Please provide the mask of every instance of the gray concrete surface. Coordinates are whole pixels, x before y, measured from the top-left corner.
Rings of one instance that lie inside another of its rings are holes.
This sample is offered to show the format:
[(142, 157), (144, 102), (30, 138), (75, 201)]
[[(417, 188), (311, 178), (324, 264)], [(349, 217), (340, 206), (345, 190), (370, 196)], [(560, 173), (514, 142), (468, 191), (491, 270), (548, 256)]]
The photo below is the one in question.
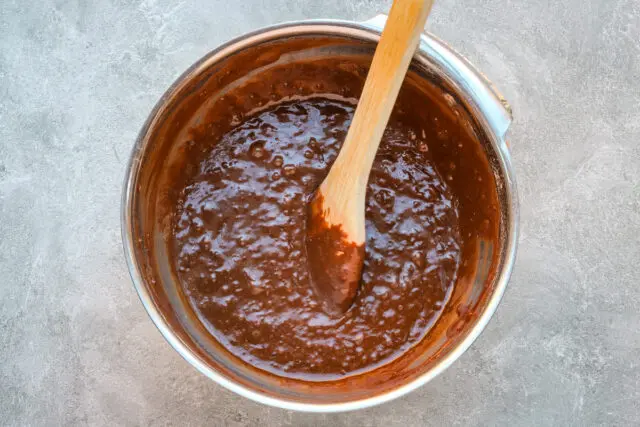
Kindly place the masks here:
[(388, 8), (387, 0), (255, 0), (247, 1), (3, 0), (0, 4), (0, 425), (35, 425), (390, 426), (457, 425), (640, 425), (640, 149), (640, 4), (637, 0), (535, 1), (491, 0), (438, 0), (428, 27), (465, 54), (498, 85), (512, 104), (516, 118), (510, 133), (521, 193), (522, 227), (519, 255), (509, 290), (486, 332), (454, 366), (427, 386), (397, 401), (360, 412), (332, 415), (299, 414), (258, 405), (224, 390), (196, 372), (171, 349), (147, 317), (131, 285), (121, 248), (119, 216), (121, 186), (125, 164), (138, 129), (158, 97), (187, 66), (219, 43), (254, 28), (286, 20), (318, 17), (364, 19)]

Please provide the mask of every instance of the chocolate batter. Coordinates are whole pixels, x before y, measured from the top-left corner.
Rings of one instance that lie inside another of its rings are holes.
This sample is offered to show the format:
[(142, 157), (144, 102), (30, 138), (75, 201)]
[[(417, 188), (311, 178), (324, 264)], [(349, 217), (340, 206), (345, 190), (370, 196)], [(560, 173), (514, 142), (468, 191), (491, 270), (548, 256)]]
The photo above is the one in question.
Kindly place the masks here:
[(346, 374), (367, 369), (395, 357), (422, 337), (443, 310), (456, 278), (460, 260), (460, 230), (456, 197), (432, 163), (425, 133), (391, 118), (384, 136), (370, 176), (366, 209), (366, 253), (361, 285), (353, 305), (343, 316), (326, 313), (310, 282), (307, 262), (322, 264), (326, 259), (309, 259), (305, 249), (305, 225), (308, 199), (325, 176), (342, 143), (355, 107), (344, 100), (310, 97), (282, 103), (267, 108), (240, 123), (207, 149), (188, 159), (195, 172), (182, 192), (175, 210), (173, 239), (176, 266), (181, 283), (195, 311), (214, 336), (235, 354), (257, 367), (289, 376), (309, 374)]
[(306, 253), (308, 201), (332, 165), (345, 136), (368, 69), (368, 58), (342, 56), (278, 65), (250, 76), (246, 71), (277, 60), (277, 49), (271, 47), (260, 54), (249, 52), (226, 71), (217, 70), (206, 85), (199, 87), (169, 123), (170, 131), (160, 137), (172, 140), (171, 162), (157, 163), (167, 176), (158, 202), (160, 219), (169, 248), (171, 262), (186, 300), (208, 331), (235, 356), (256, 367), (283, 377), (319, 381), (332, 380), (370, 370), (399, 358), (411, 347), (429, 341), (431, 332), (457, 318), (447, 301), (468, 290), (476, 276), (479, 249), (499, 239), (497, 186), (480, 140), (462, 108), (446, 92), (409, 72), (374, 162), (367, 191), (365, 259), (361, 282), (353, 303), (345, 314), (335, 314), (323, 308), (324, 296), (317, 293), (310, 279), (309, 266), (332, 266), (320, 255)]

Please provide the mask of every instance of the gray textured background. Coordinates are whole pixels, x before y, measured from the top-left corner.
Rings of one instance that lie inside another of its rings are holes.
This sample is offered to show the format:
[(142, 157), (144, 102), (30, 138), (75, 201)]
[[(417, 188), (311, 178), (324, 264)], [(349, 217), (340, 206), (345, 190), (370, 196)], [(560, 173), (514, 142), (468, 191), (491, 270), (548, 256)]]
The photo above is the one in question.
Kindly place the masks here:
[(132, 287), (122, 254), (119, 218), (121, 186), (125, 164), (137, 132), (157, 98), (186, 67), (221, 42), (254, 28), (287, 20), (318, 17), (364, 19), (388, 8), (390, 2), (370, 0), (173, 1), (75, 0), (1, 0), (0, 5), (0, 425), (292, 425), (296, 426), (541, 425), (638, 425), (640, 421), (640, 125), (640, 0), (491, 0), (437, 0), (428, 28), (462, 52), (494, 81), (514, 107), (515, 119), (510, 134), (522, 201), (522, 231), (517, 263), (507, 294), (485, 333), (453, 367), (422, 389), (392, 403), (359, 412), (334, 415), (308, 415), (264, 407), (231, 394), (199, 374), (173, 351), (149, 320)]

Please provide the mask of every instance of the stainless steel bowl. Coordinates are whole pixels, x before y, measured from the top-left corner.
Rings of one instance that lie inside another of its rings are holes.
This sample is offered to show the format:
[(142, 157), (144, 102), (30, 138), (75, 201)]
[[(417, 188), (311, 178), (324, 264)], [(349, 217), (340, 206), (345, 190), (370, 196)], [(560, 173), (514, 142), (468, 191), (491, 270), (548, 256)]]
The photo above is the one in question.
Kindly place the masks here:
[[(320, 37), (346, 41), (331, 48), (332, 54), (339, 54), (341, 48), (371, 55), (387, 17), (381, 15), (367, 22), (327, 21), (309, 21), (288, 23), (259, 30), (236, 39), (212, 51), (184, 73), (160, 99), (144, 125), (135, 144), (127, 170), (122, 203), (122, 232), (126, 257), (134, 285), (148, 314), (169, 343), (191, 364), (204, 374), (226, 388), (255, 401), (288, 409), (317, 412), (332, 412), (359, 409), (379, 404), (401, 396), (428, 382), (454, 362), (480, 334), (495, 311), (507, 285), (515, 258), (518, 230), (518, 208), (516, 186), (505, 135), (511, 120), (510, 108), (492, 85), (461, 56), (430, 34), (424, 34), (411, 66), (425, 79), (439, 82), (473, 131), (482, 136), (486, 156), (494, 173), (501, 209), (499, 246), (485, 244), (478, 248), (477, 273), (474, 279), (464, 284), (457, 283), (445, 312), (431, 330), (429, 343), (419, 343), (396, 361), (375, 370), (339, 381), (315, 382), (283, 378), (253, 368), (232, 355), (207, 332), (197, 319), (178, 287), (167, 254), (167, 244), (163, 230), (169, 218), (157, 206), (167, 186), (162, 183), (163, 171), (172, 167), (169, 159), (175, 147), (168, 135), (176, 135), (181, 124), (171, 119), (173, 113), (191, 102), (209, 102), (219, 96), (221, 88), (247, 77), (234, 74), (234, 64), (255, 64), (256, 69), (314, 54), (295, 44), (296, 39)], [(291, 48), (290, 54), (272, 58), (260, 49), (272, 43)]]

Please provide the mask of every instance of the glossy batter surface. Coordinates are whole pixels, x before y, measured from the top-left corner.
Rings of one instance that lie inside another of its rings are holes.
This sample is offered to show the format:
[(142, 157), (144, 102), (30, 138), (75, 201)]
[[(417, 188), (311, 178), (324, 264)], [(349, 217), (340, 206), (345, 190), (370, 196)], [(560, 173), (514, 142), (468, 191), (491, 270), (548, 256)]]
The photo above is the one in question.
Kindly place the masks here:
[(347, 102), (322, 98), (306, 98), (270, 106), (244, 120), (218, 140), (205, 143), (189, 157), (185, 170), (192, 171), (174, 207), (172, 242), (177, 273), (191, 305), (212, 334), (237, 356), (257, 367), (283, 375), (303, 377), (343, 375), (372, 368), (401, 354), (404, 350), (422, 338), (444, 308), (460, 265), (460, 231), (457, 202), (450, 188), (432, 164), (424, 130), (391, 119), (379, 149), (369, 181), (366, 211), (366, 256), (361, 285), (353, 305), (344, 316), (326, 313), (309, 280), (308, 262), (323, 263), (323, 259), (307, 259), (305, 248), (305, 225), (308, 199), (327, 173), (346, 134), (355, 107)]

